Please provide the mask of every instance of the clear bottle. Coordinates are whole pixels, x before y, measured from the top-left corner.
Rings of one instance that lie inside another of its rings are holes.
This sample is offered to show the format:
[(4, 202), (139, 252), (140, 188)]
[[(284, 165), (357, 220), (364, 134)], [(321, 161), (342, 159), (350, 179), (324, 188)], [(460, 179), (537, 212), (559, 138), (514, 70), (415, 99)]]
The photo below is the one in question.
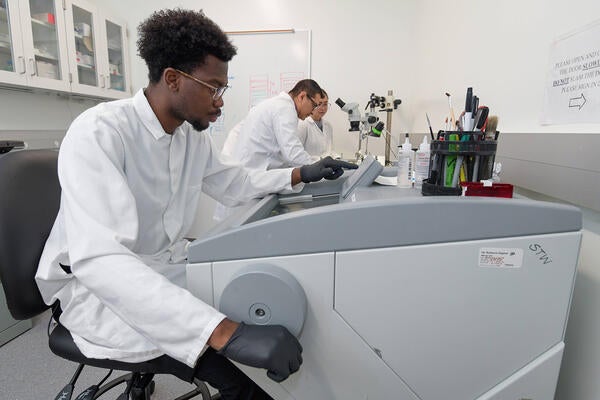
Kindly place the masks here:
[(405, 137), (405, 141), (402, 146), (398, 148), (398, 180), (397, 187), (408, 188), (412, 187), (412, 168), (413, 162), (412, 162), (414, 151), (413, 153), (409, 138), (408, 132)]
[(415, 187), (420, 189), (423, 180), (428, 178), (429, 174), (430, 158), (430, 146), (427, 140), (427, 136), (424, 136), (423, 140), (415, 154)]

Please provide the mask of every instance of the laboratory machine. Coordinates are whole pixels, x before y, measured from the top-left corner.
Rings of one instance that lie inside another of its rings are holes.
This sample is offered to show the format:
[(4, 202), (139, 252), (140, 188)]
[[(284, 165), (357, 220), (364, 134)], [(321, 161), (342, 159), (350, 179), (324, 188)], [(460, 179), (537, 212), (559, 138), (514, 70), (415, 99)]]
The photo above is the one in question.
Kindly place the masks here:
[(277, 400), (337, 399), (350, 400), (553, 400), (565, 343), (564, 339), (581, 237), (582, 220), (580, 210), (572, 206), (522, 199), (432, 196), (423, 198), (418, 190), (371, 184), (383, 168), (368, 155), (359, 169), (338, 180), (308, 185), (299, 195), (273, 195), (254, 201), (191, 244), (187, 266), (188, 288), (197, 296), (234, 319), (256, 324), (282, 324), (298, 337), (303, 347), (303, 364), (298, 372), (279, 384), (269, 379), (263, 370), (240, 365), (241, 369)]

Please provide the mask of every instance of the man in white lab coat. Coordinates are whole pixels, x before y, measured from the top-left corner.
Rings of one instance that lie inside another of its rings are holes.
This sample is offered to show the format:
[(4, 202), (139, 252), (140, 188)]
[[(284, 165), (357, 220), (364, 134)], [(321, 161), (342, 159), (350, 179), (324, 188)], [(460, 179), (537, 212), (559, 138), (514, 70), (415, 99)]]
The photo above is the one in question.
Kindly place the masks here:
[[(323, 101), (324, 92), (315, 80), (305, 79), (298, 81), (289, 93), (282, 92), (277, 96), (264, 100), (250, 110), (247, 116), (232, 128), (227, 137), (221, 153), (225, 157), (229, 157), (233, 161), (241, 163), (248, 168), (258, 170), (267, 170), (281, 168), (298, 167), (316, 162), (320, 157), (311, 155), (306, 151), (297, 134), (299, 120), (305, 120)], [(229, 207), (223, 203), (216, 203), (213, 219), (220, 221), (232, 214), (235, 208)]]
[(268, 376), (277, 381), (283, 380), (300, 367), (302, 349), (297, 339), (282, 326), (254, 326), (235, 322), (186, 291), (184, 274), (188, 241), (184, 238), (191, 225), (201, 190), (228, 205), (278, 191), (297, 191), (302, 183), (340, 176), (347, 164), (319, 162), (299, 168), (267, 171), (249, 171), (236, 164), (221, 161), (209, 135), (203, 131), (219, 117), (227, 84), (228, 61), (235, 55), (235, 49), (218, 26), (200, 12), (177, 9), (156, 12), (139, 26), (138, 50), (149, 69), (149, 84), (132, 98), (100, 104), (82, 113), (69, 128), (60, 149), (58, 170), (62, 193), (60, 210), (42, 255), (36, 278), (41, 293), (47, 304), (61, 303), (60, 323), (70, 331), (77, 346), (85, 356), (136, 362), (162, 357), (175, 375), (190, 381), (196, 376), (220, 390), (223, 399), (258, 399), (270, 398), (227, 359), (266, 369)]
[(227, 139), (224, 148), (225, 152), (231, 154), (232, 159), (240, 162), (247, 167), (252, 169), (263, 170), (292, 167), (297, 167), (315, 162), (320, 157), (314, 157), (307, 153), (297, 136), (298, 121), (306, 118), (323, 102), (323, 91), (315, 80), (305, 79), (298, 81), (289, 93), (282, 92), (277, 96), (264, 100), (250, 110), (240, 127), (235, 140)]

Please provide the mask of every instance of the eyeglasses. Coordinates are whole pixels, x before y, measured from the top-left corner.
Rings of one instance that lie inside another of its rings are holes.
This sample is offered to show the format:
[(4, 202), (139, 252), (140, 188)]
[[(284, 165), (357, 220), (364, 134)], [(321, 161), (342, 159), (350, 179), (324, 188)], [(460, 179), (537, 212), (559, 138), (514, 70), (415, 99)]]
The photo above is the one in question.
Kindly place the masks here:
[(212, 97), (214, 101), (218, 100), (223, 96), (225, 92), (229, 87), (228, 85), (220, 87), (216, 87), (205, 82), (193, 76), (178, 69), (174, 70), (186, 77), (200, 84), (209, 88), (212, 92)]
[(313, 107), (312, 110), (313, 112), (318, 106), (319, 108), (320, 104), (316, 103), (311, 97), (307, 95), (307, 97), (310, 101), (311, 102)]
[(330, 106), (330, 103), (328, 102), (322, 102), (324, 103), (320, 103), (318, 106), (318, 108), (326, 108)]

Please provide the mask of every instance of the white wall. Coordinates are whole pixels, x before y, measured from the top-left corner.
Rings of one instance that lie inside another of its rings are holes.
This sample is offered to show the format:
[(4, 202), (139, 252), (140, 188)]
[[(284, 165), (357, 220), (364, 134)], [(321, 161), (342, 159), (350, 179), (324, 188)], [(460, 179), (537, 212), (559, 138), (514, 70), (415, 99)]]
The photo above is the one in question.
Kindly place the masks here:
[[(205, 2), (192, 0), (174, 2), (129, 0), (126, 14), (132, 31), (131, 48), (135, 49), (135, 26), (156, 9), (177, 6), (201, 9), (225, 30), (284, 28), (290, 27), (311, 29), (313, 33), (312, 76), (335, 98), (359, 102), (363, 108), (371, 92), (384, 95), (390, 88), (404, 102), (394, 114), (393, 131), (397, 135), (401, 132), (426, 132), (425, 111), (429, 112), (435, 129), (440, 128), (447, 111), (446, 91), (453, 95), (455, 111), (459, 112), (464, 105), (466, 87), (472, 86), (483, 102), (491, 107), (491, 112), (500, 116), (501, 132), (594, 133), (600, 131), (600, 124), (578, 124), (543, 127), (539, 122), (542, 107), (549, 49), (553, 38), (600, 18), (600, 2), (593, 0), (574, 0), (567, 6), (557, 0), (500, 1), (484, 0), (458, 0), (451, 2), (428, 0), (381, 1), (372, 5), (357, 0), (335, 1), (318, 1), (262, 0)], [(348, 140), (346, 115), (334, 106), (328, 114), (336, 129), (336, 147), (353, 151), (356, 140)], [(137, 58), (133, 65), (134, 88), (145, 86), (147, 70)], [(106, 0), (114, 8), (123, 7), (118, 0)]]
[[(291, 1), (287, 0), (211, 1), (185, 1), (169, 2), (150, 0), (144, 1), (127, 1), (127, 17), (133, 34), (137, 25), (153, 11), (161, 8), (178, 6), (202, 10), (225, 30), (275, 29), (280, 28), (310, 29), (312, 33), (312, 78), (319, 82), (328, 92), (332, 101), (339, 97), (348, 102), (358, 102), (363, 109), (372, 92), (384, 96), (390, 88), (397, 97), (405, 100), (409, 90), (410, 79), (404, 79), (413, 73), (412, 63), (406, 61), (414, 59), (414, 50), (412, 45), (417, 1), (382, 1), (375, 8), (362, 1)], [(346, 114), (333, 104), (327, 116), (336, 128), (334, 147), (340, 152), (350, 154), (355, 152), (358, 139), (356, 133), (347, 132), (349, 126)], [(147, 70), (138, 57), (132, 64), (132, 73), (134, 90), (145, 86)], [(398, 134), (410, 129), (404, 121), (406, 109), (402, 108), (395, 112), (392, 129)], [(375, 154), (384, 154), (383, 140), (370, 139), (369, 147)], [(118, 0), (107, 0), (115, 9), (122, 3)], [(130, 48), (135, 49), (135, 35), (131, 34)], [(227, 104), (227, 94), (224, 99)]]
[(539, 122), (542, 108), (550, 45), (555, 38), (600, 18), (600, 3), (596, 0), (574, 0), (568, 3), (556, 0), (506, 0), (502, 1), (484, 0), (459, 0), (453, 1), (421, 0), (416, 15), (418, 19), (415, 44), (419, 52), (413, 63), (418, 87), (410, 101), (412, 117), (417, 118), (411, 126), (418, 131), (425, 131), (424, 111), (428, 111), (434, 120), (441, 121), (447, 111), (444, 90), (459, 98), (454, 104), (455, 109), (464, 109), (465, 87), (472, 86), (484, 103), (490, 107), (490, 112), (500, 116), (499, 128), (503, 133), (600, 132), (600, 124), (578, 124), (554, 126), (542, 126)]

